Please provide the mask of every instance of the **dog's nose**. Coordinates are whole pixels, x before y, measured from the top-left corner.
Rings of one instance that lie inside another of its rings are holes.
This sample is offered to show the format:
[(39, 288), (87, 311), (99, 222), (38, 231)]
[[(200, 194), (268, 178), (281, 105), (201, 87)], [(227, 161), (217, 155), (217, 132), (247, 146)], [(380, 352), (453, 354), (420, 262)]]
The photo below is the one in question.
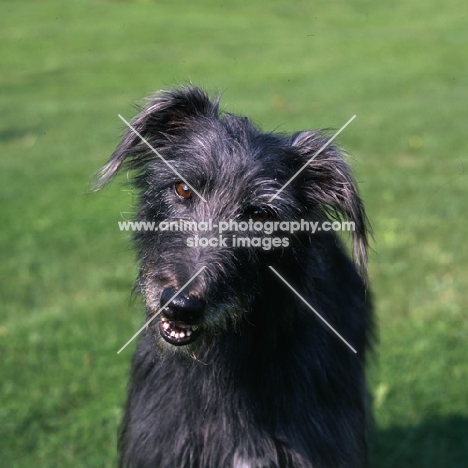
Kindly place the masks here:
[[(184, 296), (180, 294), (169, 304), (163, 309), (162, 314), (169, 320), (183, 322), (189, 324), (195, 324), (201, 319), (205, 305), (204, 301), (194, 296)], [(167, 288), (161, 293), (160, 303), (162, 308), (177, 292), (177, 289), (173, 288)]]

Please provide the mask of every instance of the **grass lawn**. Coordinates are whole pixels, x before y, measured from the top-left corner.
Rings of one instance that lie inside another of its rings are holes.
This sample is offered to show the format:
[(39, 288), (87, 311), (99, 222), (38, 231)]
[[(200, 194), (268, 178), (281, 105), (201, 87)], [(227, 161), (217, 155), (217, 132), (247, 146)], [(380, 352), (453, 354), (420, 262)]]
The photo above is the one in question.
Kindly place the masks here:
[(371, 467), (456, 468), (468, 467), (468, 313), (468, 216), (468, 161), (466, 140), (468, 89), (468, 7), (460, 0), (413, 2), (327, 1), (178, 1), (85, 1), (0, 1), (0, 359), (0, 458), (4, 467), (113, 467), (116, 463), (116, 431), (121, 414), (133, 344), (118, 356), (116, 352), (139, 327), (143, 319), (140, 300), (131, 301), (130, 293), (136, 270), (128, 235), (118, 231), (117, 221), (131, 216), (134, 200), (123, 184), (116, 183), (97, 194), (89, 192), (89, 177), (102, 165), (117, 143), (122, 126), (117, 114), (132, 118), (135, 100), (153, 91), (192, 81), (213, 93), (224, 91), (223, 105), (231, 111), (247, 114), (266, 129), (294, 130), (327, 127), (339, 128), (355, 113), (357, 118), (338, 139), (350, 152), (374, 230), (370, 272), (379, 324), (379, 344), (371, 374), (376, 422), (372, 444)]

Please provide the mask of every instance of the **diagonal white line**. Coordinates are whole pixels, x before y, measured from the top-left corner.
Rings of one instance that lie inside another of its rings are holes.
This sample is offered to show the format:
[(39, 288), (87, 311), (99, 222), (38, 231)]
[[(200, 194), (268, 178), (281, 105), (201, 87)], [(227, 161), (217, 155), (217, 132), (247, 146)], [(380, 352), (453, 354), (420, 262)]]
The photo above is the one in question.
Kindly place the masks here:
[(162, 160), (189, 188), (197, 195), (201, 198), (202, 201), (206, 203), (206, 199), (190, 184), (188, 182), (170, 163), (166, 161), (156, 149), (124, 118), (119, 113), (118, 116), (130, 129), (134, 133)]
[(199, 270), (186, 282), (182, 288), (178, 290), (176, 294), (160, 308), (156, 314), (141, 327), (132, 337), (116, 354), (120, 354), (141, 332), (160, 314), (162, 310), (176, 298), (194, 279), (200, 274), (202, 270), (206, 268), (206, 266), (204, 266)]
[(326, 325), (349, 347), (353, 352), (357, 354), (357, 351), (338, 333), (320, 314), (296, 291), (278, 272), (271, 266), (268, 267), (298, 296), (299, 300), (300, 299), (305, 303), (307, 307), (311, 309), (320, 319)]
[(315, 153), (312, 158), (309, 159), (288, 181), (284, 184), (282, 188), (277, 191), (269, 200), (269, 203), (276, 198), (295, 178), (315, 159), (334, 139), (356, 118), (356, 114), (350, 118), (346, 124), (345, 124)]

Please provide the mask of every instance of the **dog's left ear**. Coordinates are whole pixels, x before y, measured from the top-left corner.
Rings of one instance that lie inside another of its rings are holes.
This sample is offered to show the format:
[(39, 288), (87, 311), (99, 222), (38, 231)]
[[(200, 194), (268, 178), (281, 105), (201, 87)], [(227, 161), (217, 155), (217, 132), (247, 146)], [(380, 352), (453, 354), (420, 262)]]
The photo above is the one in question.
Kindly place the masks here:
[(367, 254), (369, 226), (363, 203), (358, 193), (357, 186), (350, 167), (343, 157), (342, 152), (332, 145), (325, 147), (322, 151), (318, 152), (328, 141), (320, 132), (306, 131), (292, 135), (291, 143), (295, 152), (299, 157), (301, 167), (309, 161), (299, 180), (305, 181), (300, 186), (300, 190), (306, 198), (309, 205), (326, 217), (334, 219), (345, 219), (355, 224), (352, 232), (354, 261), (362, 277), (367, 279)]

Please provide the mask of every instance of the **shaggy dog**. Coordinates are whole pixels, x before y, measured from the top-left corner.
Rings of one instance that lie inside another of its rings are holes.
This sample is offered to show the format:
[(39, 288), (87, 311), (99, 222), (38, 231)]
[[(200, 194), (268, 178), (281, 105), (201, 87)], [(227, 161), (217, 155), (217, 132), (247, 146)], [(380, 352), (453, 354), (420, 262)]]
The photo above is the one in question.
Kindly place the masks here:
[[(365, 212), (348, 165), (337, 148), (327, 144), (327, 138), (314, 130), (287, 135), (262, 132), (246, 118), (220, 112), (217, 100), (212, 100), (201, 90), (192, 86), (159, 93), (139, 114), (107, 164), (101, 169), (99, 185), (105, 185), (122, 167), (134, 172), (133, 182), (139, 194), (138, 221), (153, 228), (136, 230), (134, 237), (141, 266), (136, 288), (144, 296), (148, 325), (133, 359), (129, 394), (119, 442), (121, 467), (141, 468), (353, 468), (366, 466), (366, 426), (369, 418), (365, 377), (365, 357), (372, 328), (366, 281), (367, 222)], [(336, 234), (329, 228), (332, 220), (349, 220), (353, 226), (354, 263), (348, 259)], [(304, 228), (315, 224), (315, 232)]]

